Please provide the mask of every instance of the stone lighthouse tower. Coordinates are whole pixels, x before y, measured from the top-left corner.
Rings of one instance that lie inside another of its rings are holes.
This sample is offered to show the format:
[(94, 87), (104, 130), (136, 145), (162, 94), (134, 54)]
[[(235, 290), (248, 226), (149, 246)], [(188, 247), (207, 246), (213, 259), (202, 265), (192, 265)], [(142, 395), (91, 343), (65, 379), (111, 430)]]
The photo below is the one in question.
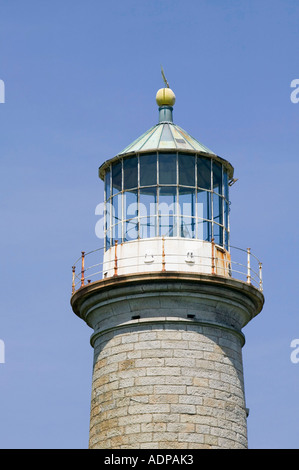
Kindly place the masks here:
[(245, 402), (242, 360), (243, 327), (261, 311), (264, 300), (262, 289), (261, 264), (249, 249), (237, 249), (230, 246), (229, 207), (229, 189), (233, 181), (233, 167), (228, 161), (218, 156), (173, 122), (174, 92), (167, 86), (158, 91), (156, 98), (159, 116), (158, 123), (118, 154), (104, 163), (98, 170), (105, 187), (105, 201), (104, 246), (89, 253), (82, 252), (78, 268), (73, 267), (73, 289), (71, 304), (74, 312), (92, 328), (91, 342), (94, 352), (89, 447), (107, 449), (138, 449), (247, 448), (247, 410)]

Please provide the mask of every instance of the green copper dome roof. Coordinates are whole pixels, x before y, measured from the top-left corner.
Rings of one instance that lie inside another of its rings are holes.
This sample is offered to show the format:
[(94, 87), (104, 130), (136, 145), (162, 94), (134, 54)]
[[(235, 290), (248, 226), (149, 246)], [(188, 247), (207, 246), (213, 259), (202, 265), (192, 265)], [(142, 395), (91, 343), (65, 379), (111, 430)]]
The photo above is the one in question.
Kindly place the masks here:
[(127, 153), (155, 150), (164, 150), (168, 149), (185, 151), (184, 150), (200, 152), (206, 153), (212, 155), (216, 154), (199, 142), (199, 141), (192, 137), (184, 130), (177, 125), (170, 121), (164, 121), (157, 124), (150, 129), (120, 152), (118, 155), (123, 155)]
[(172, 111), (176, 98), (172, 90), (169, 87), (158, 90), (156, 97), (156, 101), (159, 107), (159, 123), (151, 128), (123, 150), (117, 155), (122, 155), (133, 152), (141, 152), (155, 150), (176, 150), (202, 152), (212, 155), (216, 155), (212, 151), (198, 141), (177, 125), (173, 123)]
[(164, 88), (159, 90), (156, 96), (156, 101), (159, 107), (159, 122), (108, 161), (104, 162), (99, 169), (99, 175), (101, 179), (104, 179), (105, 170), (110, 164), (115, 162), (120, 158), (125, 158), (135, 154), (141, 154), (149, 152), (164, 151), (177, 151), (191, 153), (195, 153), (215, 159), (222, 162), (227, 168), (230, 176), (233, 174), (233, 168), (229, 162), (220, 157), (211, 150), (197, 140), (176, 124), (174, 124), (172, 115), (173, 111), (173, 105), (175, 102), (175, 96), (172, 90), (168, 88)]

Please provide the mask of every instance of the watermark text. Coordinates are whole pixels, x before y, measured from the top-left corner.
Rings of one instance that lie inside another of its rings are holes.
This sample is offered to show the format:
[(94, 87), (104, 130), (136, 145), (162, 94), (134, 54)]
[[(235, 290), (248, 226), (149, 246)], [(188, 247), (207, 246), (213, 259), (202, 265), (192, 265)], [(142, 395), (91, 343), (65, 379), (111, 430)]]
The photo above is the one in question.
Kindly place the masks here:
[(5, 362), (5, 344), (3, 340), (1, 338), (0, 341), (0, 364), (6, 363)]
[(6, 103), (5, 102), (5, 86), (4, 81), (0, 79), (0, 104)]
[(293, 351), (292, 351), (290, 356), (291, 362), (295, 364), (299, 362), (299, 339), (293, 339), (290, 344), (290, 347), (293, 348)]
[[(95, 214), (101, 216), (95, 226), (95, 233), (98, 239), (104, 239), (105, 224), (108, 230), (112, 227), (116, 230), (117, 225), (123, 221), (126, 225), (128, 230), (133, 234), (139, 224), (140, 228), (146, 230), (149, 237), (155, 236), (154, 218), (159, 215), (160, 224), (166, 227), (170, 227), (174, 226), (175, 222), (179, 217), (183, 219), (188, 231), (195, 222), (196, 214), (199, 219), (204, 219), (204, 203), (198, 203), (196, 213), (192, 203), (185, 202), (181, 204), (163, 202), (146, 204), (134, 202), (123, 206), (120, 198), (116, 205), (107, 202), (106, 205), (102, 202), (97, 205), (95, 209)], [(112, 231), (110, 236), (113, 238)]]
[(299, 103), (299, 79), (293, 79), (290, 85), (292, 89), (293, 87), (294, 89), (291, 93), (290, 98), (292, 103), (297, 104), (295, 103)]

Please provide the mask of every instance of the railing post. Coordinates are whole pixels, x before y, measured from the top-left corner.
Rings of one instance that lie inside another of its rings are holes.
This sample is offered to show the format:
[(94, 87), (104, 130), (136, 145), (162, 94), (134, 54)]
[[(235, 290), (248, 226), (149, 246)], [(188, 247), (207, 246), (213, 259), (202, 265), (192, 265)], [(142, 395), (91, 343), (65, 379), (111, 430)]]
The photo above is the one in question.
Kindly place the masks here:
[(162, 237), (162, 272), (165, 272), (166, 271), (165, 264), (165, 244), (164, 237)]
[(83, 250), (81, 253), (82, 257), (81, 255), (81, 287), (85, 286), (84, 285), (84, 263), (85, 253)]
[(117, 251), (118, 240), (116, 240), (115, 243), (115, 252), (114, 267), (114, 276), (116, 276), (119, 274), (117, 273), (118, 267)]
[(215, 274), (215, 246), (214, 239), (213, 237), (211, 241), (212, 245), (212, 274)]
[(250, 259), (250, 255), (251, 249), (249, 248), (247, 248), (247, 283), (251, 284), (251, 274)]
[(75, 290), (75, 266), (72, 266), (72, 294), (74, 294)]
[(261, 291), (263, 291), (263, 287), (262, 274), (262, 264), (263, 263), (259, 262), (259, 286)]

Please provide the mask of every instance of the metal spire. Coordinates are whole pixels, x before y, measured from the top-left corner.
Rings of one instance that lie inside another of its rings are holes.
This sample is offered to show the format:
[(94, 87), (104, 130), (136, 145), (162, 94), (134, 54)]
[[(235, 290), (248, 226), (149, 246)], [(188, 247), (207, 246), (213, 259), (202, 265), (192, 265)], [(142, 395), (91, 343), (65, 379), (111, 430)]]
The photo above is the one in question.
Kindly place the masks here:
[(161, 71), (162, 77), (167, 88), (169, 88), (169, 85), (164, 73), (164, 71), (162, 65), (161, 66)]

